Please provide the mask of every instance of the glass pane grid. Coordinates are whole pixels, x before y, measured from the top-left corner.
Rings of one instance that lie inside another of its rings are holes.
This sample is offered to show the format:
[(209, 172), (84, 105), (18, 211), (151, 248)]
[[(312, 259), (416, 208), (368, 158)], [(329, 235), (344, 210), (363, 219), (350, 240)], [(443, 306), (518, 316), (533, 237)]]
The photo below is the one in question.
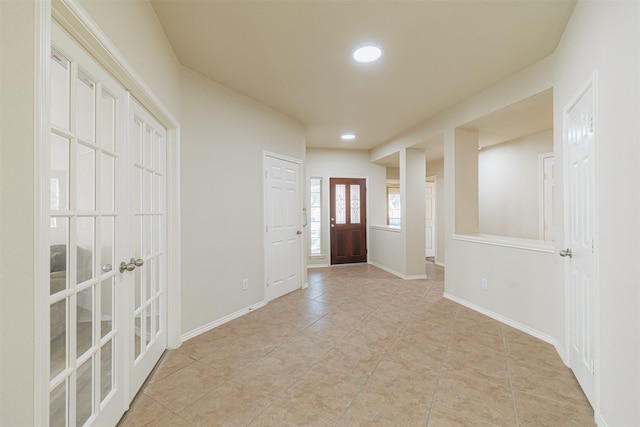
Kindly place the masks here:
[(336, 224), (346, 224), (346, 186), (342, 184), (335, 185), (335, 220)]
[(358, 224), (361, 222), (360, 217), (360, 185), (355, 185), (351, 184), (350, 187), (350, 224)]
[(321, 196), (322, 180), (321, 178), (311, 178), (310, 183), (310, 210), (309, 214), (310, 232), (310, 255), (322, 255), (321, 223), (321, 218), (322, 200)]

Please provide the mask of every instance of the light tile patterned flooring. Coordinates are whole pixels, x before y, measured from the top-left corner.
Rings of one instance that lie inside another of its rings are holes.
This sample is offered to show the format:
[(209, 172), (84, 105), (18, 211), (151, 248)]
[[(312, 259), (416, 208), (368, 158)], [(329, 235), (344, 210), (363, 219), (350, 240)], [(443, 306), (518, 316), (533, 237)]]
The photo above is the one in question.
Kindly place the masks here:
[(358, 265), (308, 270), (308, 289), (297, 291), (271, 302), (267, 306), (185, 342), (179, 349), (167, 352), (121, 422), (120, 426), (288, 426), (494, 426), (593, 426), (593, 412), (570, 370), (565, 367), (552, 346), (443, 298), (443, 269), (427, 262), (428, 280), (404, 281), (372, 266)]

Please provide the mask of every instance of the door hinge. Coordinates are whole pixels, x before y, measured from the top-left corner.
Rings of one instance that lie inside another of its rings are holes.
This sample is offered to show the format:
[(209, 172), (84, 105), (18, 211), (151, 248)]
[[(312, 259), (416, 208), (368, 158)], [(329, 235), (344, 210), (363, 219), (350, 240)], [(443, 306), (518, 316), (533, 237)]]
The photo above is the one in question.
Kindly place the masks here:
[(594, 359), (591, 359), (590, 364), (590, 369), (591, 375), (594, 375), (595, 373), (595, 366)]
[(265, 170), (265, 179), (268, 179), (268, 171)]
[(266, 232), (268, 232), (268, 225), (264, 226), (266, 227)]
[(595, 253), (594, 246), (594, 239), (592, 239), (591, 245), (592, 253)]
[(594, 132), (594, 121), (593, 117), (590, 117), (589, 120), (589, 132), (592, 133)]

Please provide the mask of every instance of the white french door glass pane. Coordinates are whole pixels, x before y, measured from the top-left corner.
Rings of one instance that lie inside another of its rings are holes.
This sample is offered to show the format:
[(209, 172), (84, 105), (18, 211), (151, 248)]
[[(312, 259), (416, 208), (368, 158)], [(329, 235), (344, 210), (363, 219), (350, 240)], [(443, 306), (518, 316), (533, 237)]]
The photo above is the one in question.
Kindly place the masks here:
[(137, 164), (142, 164), (142, 153), (143, 125), (141, 121), (136, 119), (133, 124), (131, 132), (131, 143), (134, 145), (132, 150), (134, 157), (133, 161)]
[(153, 183), (153, 172), (144, 172), (144, 176), (143, 199), (143, 212), (150, 212), (152, 208)]
[(143, 238), (144, 242), (143, 246), (144, 252), (145, 257), (151, 256), (152, 244), (152, 215), (144, 215), (144, 221)]
[(51, 82), (51, 120), (52, 124), (65, 130), (69, 130), (70, 104), (70, 63), (58, 50), (52, 47), (51, 52), (50, 70)]
[(154, 193), (152, 199), (152, 206), (151, 210), (156, 213), (160, 211), (160, 200), (159, 193), (161, 192), (160, 188), (160, 184), (162, 180), (162, 176), (155, 174), (153, 174), (153, 185)]
[(101, 210), (103, 213), (115, 211), (115, 193), (114, 189), (115, 175), (115, 160), (112, 156), (103, 153), (101, 156)]
[(66, 368), (67, 364), (67, 318), (67, 298), (50, 305), (50, 378), (52, 379)]
[(114, 248), (115, 240), (114, 217), (101, 217), (101, 236), (100, 240), (101, 248), (101, 264), (102, 274), (108, 274), (114, 269)]
[(140, 355), (142, 351), (141, 347), (143, 343), (141, 339), (142, 327), (141, 317), (140, 319), (141, 313), (135, 315), (134, 330), (134, 359), (137, 359)]
[(133, 205), (133, 209), (135, 213), (142, 212), (142, 200), (141, 196), (143, 193), (142, 189), (143, 181), (142, 177), (143, 175), (143, 171), (136, 168), (133, 174), (133, 182), (131, 186), (132, 194)]
[(101, 394), (100, 401), (103, 402), (113, 388), (113, 364), (115, 352), (114, 351), (113, 340), (110, 340), (101, 347), (101, 368), (100, 372), (101, 382)]
[(89, 358), (83, 365), (77, 368), (76, 375), (76, 426), (83, 426), (92, 414), (93, 390), (93, 358)]
[(156, 336), (161, 333), (160, 318), (160, 300), (161, 299), (157, 298), (153, 301), (154, 311), (153, 309), (154, 315), (154, 321), (155, 325), (154, 326), (154, 330), (156, 334)]
[(69, 256), (69, 219), (64, 217), (55, 217), (50, 219), (50, 271), (49, 275), (50, 285), (50, 293), (51, 295), (64, 290), (68, 288), (69, 268), (68, 262)]
[(160, 249), (160, 234), (161, 229), (160, 220), (160, 216), (155, 214), (152, 218), (153, 226), (152, 233), (154, 237), (152, 240), (152, 253), (157, 254)]
[(50, 210), (55, 211), (64, 211), (69, 210), (69, 175), (70, 143), (68, 139), (53, 133), (51, 134), (50, 167)]
[(335, 213), (336, 217), (335, 220), (336, 224), (346, 224), (346, 186), (342, 184), (335, 185)]
[(134, 272), (134, 306), (136, 310), (141, 306), (143, 296), (142, 295), (142, 285), (143, 287), (141, 270), (137, 268)]
[(66, 411), (67, 393), (66, 380), (65, 380), (50, 392), (49, 427), (65, 427), (67, 422)]
[(359, 224), (361, 221), (360, 216), (361, 218), (360, 211), (360, 185), (350, 185), (350, 201), (351, 207), (350, 215), (351, 213), (350, 222), (352, 224)]
[(96, 154), (94, 149), (80, 144), (76, 144), (76, 178), (75, 182), (76, 188), (76, 210), (85, 211), (93, 211), (95, 208), (95, 186)]
[(154, 295), (152, 287), (153, 281), (153, 274), (155, 259), (151, 258), (146, 262), (147, 269), (146, 267), (145, 272), (145, 300), (148, 300)]
[(152, 161), (153, 139), (154, 133), (152, 129), (147, 128), (145, 133), (144, 140), (143, 165), (149, 168), (153, 167), (152, 166)]
[(75, 134), (81, 139), (88, 142), (95, 142), (94, 135), (95, 100), (94, 96), (95, 92), (95, 82), (83, 70), (78, 69), (76, 84), (75, 111), (76, 123)]
[(95, 242), (95, 221), (93, 217), (80, 217), (76, 219), (77, 253), (77, 279), (76, 283), (79, 284), (94, 277), (93, 270), (94, 264)]
[(115, 147), (115, 143), (116, 125), (115, 121), (116, 115), (116, 102), (113, 96), (107, 92), (103, 90), (100, 97), (99, 111), (100, 116), (98, 121), (100, 145), (104, 148), (110, 151), (114, 151)]
[(102, 338), (112, 331), (114, 315), (113, 310), (113, 304), (114, 292), (113, 277), (101, 281), (101, 297), (100, 302), (101, 308), (100, 312), (101, 334)]
[(94, 329), (93, 324), (94, 317), (93, 302), (93, 286), (92, 286), (77, 293), (76, 304), (76, 353), (77, 357), (81, 356), (93, 346), (93, 333)]
[(146, 311), (145, 322), (146, 322), (145, 329), (145, 344), (146, 342), (145, 348), (148, 347), (151, 340), (153, 336), (152, 327), (152, 321), (153, 317), (152, 313), (151, 306), (149, 306)]

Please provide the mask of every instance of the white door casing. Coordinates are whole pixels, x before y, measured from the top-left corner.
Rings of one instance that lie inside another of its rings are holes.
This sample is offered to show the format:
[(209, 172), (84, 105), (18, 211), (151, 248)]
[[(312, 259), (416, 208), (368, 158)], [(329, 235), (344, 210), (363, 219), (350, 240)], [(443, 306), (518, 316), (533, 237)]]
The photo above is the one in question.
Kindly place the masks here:
[(564, 119), (563, 139), (565, 159), (565, 241), (568, 248), (561, 253), (566, 259), (566, 275), (569, 353), (570, 366), (590, 402), (595, 406), (595, 381), (596, 355), (598, 294), (597, 289), (597, 273), (596, 208), (597, 204), (596, 179), (596, 133), (597, 127), (595, 115), (596, 75), (595, 71), (591, 81), (580, 90), (574, 99), (565, 108), (563, 113)]
[(300, 288), (302, 284), (302, 238), (300, 180), (300, 165), (298, 161), (286, 159), (269, 154), (265, 154), (264, 160), (265, 168), (265, 196), (266, 270), (266, 296), (267, 302)]
[(434, 257), (436, 254), (436, 183), (432, 181), (427, 181), (425, 187), (426, 191), (425, 200), (425, 207), (426, 227), (425, 231), (426, 253), (426, 257)]

